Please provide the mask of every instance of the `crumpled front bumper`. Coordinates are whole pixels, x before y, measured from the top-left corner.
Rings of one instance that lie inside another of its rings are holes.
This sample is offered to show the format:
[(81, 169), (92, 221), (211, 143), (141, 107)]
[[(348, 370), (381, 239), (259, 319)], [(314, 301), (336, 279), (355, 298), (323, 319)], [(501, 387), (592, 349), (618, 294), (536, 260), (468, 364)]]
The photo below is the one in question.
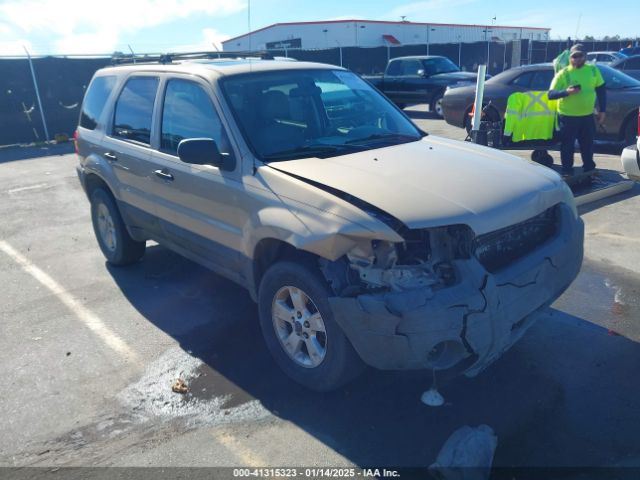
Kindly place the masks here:
[(427, 289), (362, 295), (350, 298), (334, 297), (329, 299), (335, 318), (364, 362), (379, 369), (447, 369), (465, 361), (463, 371), (468, 376), (473, 376), (489, 365), (517, 341), (533, 323), (539, 314), (564, 292), (579, 273), (583, 256), (584, 223), (563, 203), (559, 209), (559, 226), (556, 235), (541, 246), (497, 273), (492, 275), (474, 258), (454, 262), (460, 281), (456, 285), (433, 292)]

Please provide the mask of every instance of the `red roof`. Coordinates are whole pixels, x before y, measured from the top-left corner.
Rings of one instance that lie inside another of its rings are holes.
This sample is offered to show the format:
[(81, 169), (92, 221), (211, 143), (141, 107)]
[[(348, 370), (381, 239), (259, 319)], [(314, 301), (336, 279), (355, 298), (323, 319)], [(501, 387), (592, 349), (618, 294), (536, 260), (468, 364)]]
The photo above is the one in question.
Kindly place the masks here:
[[(236, 40), (249, 35), (278, 26), (308, 25), (317, 24), (355, 23), (370, 23), (379, 24), (400, 25), (400, 24), (432, 26), (437, 27), (473, 27), (486, 28), (488, 24), (453, 24), (417, 22), (399, 21), (387, 21), (350, 19), (348, 20), (335, 20), (321, 21), (299, 22), (294, 22), (276, 23), (229, 39), (222, 42), (225, 43)], [(541, 27), (513, 26), (490, 25), (491, 28), (506, 29), (521, 29), (548, 31), (551, 28)]]

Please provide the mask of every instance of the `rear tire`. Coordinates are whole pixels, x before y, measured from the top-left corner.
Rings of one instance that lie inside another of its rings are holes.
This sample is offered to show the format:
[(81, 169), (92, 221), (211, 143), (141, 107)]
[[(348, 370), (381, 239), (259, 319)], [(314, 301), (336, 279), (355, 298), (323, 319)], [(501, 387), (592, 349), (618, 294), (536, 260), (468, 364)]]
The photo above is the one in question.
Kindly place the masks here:
[(443, 112), (442, 105), (443, 93), (441, 92), (436, 95), (433, 99), (430, 105), (430, 111), (436, 114), (437, 117), (441, 119), (445, 117)]
[(110, 193), (99, 187), (91, 194), (91, 214), (94, 231), (99, 245), (109, 264), (116, 266), (122, 266), (131, 264), (137, 261), (145, 254), (146, 242), (135, 241), (129, 234), (123, 221), (114, 199)]
[(293, 380), (309, 389), (317, 391), (328, 391), (333, 390), (347, 383), (363, 371), (364, 365), (339, 326), (335, 321), (328, 300), (332, 293), (329, 287), (315, 267), (283, 260), (269, 268), (262, 278), (259, 290), (259, 313), (261, 328), (268, 348), (279, 367)]

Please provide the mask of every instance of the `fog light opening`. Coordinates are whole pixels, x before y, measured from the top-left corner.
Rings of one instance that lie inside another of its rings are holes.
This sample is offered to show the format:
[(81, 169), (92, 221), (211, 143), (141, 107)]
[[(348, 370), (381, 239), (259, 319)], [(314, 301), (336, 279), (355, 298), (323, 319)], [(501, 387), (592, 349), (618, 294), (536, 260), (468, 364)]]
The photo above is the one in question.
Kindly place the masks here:
[(461, 342), (450, 340), (437, 343), (427, 354), (427, 363), (429, 368), (441, 370), (447, 369), (452, 367), (464, 359), (467, 355), (467, 351)]

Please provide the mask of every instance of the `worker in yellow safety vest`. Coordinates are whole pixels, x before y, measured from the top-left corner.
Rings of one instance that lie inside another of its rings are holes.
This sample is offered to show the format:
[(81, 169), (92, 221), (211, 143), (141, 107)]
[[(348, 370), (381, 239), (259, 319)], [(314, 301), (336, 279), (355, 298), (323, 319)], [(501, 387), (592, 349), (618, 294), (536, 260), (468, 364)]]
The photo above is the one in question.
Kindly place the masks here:
[(586, 64), (586, 53), (583, 45), (577, 44), (570, 48), (570, 64), (555, 75), (549, 91), (549, 98), (558, 99), (558, 119), (560, 128), (561, 146), (561, 156), (563, 176), (573, 176), (574, 149), (575, 141), (579, 141), (584, 173), (594, 170), (596, 166), (593, 159), (593, 148), (595, 132), (594, 109), (597, 97), (598, 103), (598, 113), (597, 120), (602, 125), (605, 119), (606, 103), (606, 94), (605, 83), (600, 71), (596, 65)]
[(556, 119), (557, 101), (549, 100), (547, 91), (530, 91), (526, 92), (515, 92), (508, 97), (505, 118), (504, 136), (511, 136), (512, 143), (527, 140), (548, 140), (553, 138), (556, 127)]

